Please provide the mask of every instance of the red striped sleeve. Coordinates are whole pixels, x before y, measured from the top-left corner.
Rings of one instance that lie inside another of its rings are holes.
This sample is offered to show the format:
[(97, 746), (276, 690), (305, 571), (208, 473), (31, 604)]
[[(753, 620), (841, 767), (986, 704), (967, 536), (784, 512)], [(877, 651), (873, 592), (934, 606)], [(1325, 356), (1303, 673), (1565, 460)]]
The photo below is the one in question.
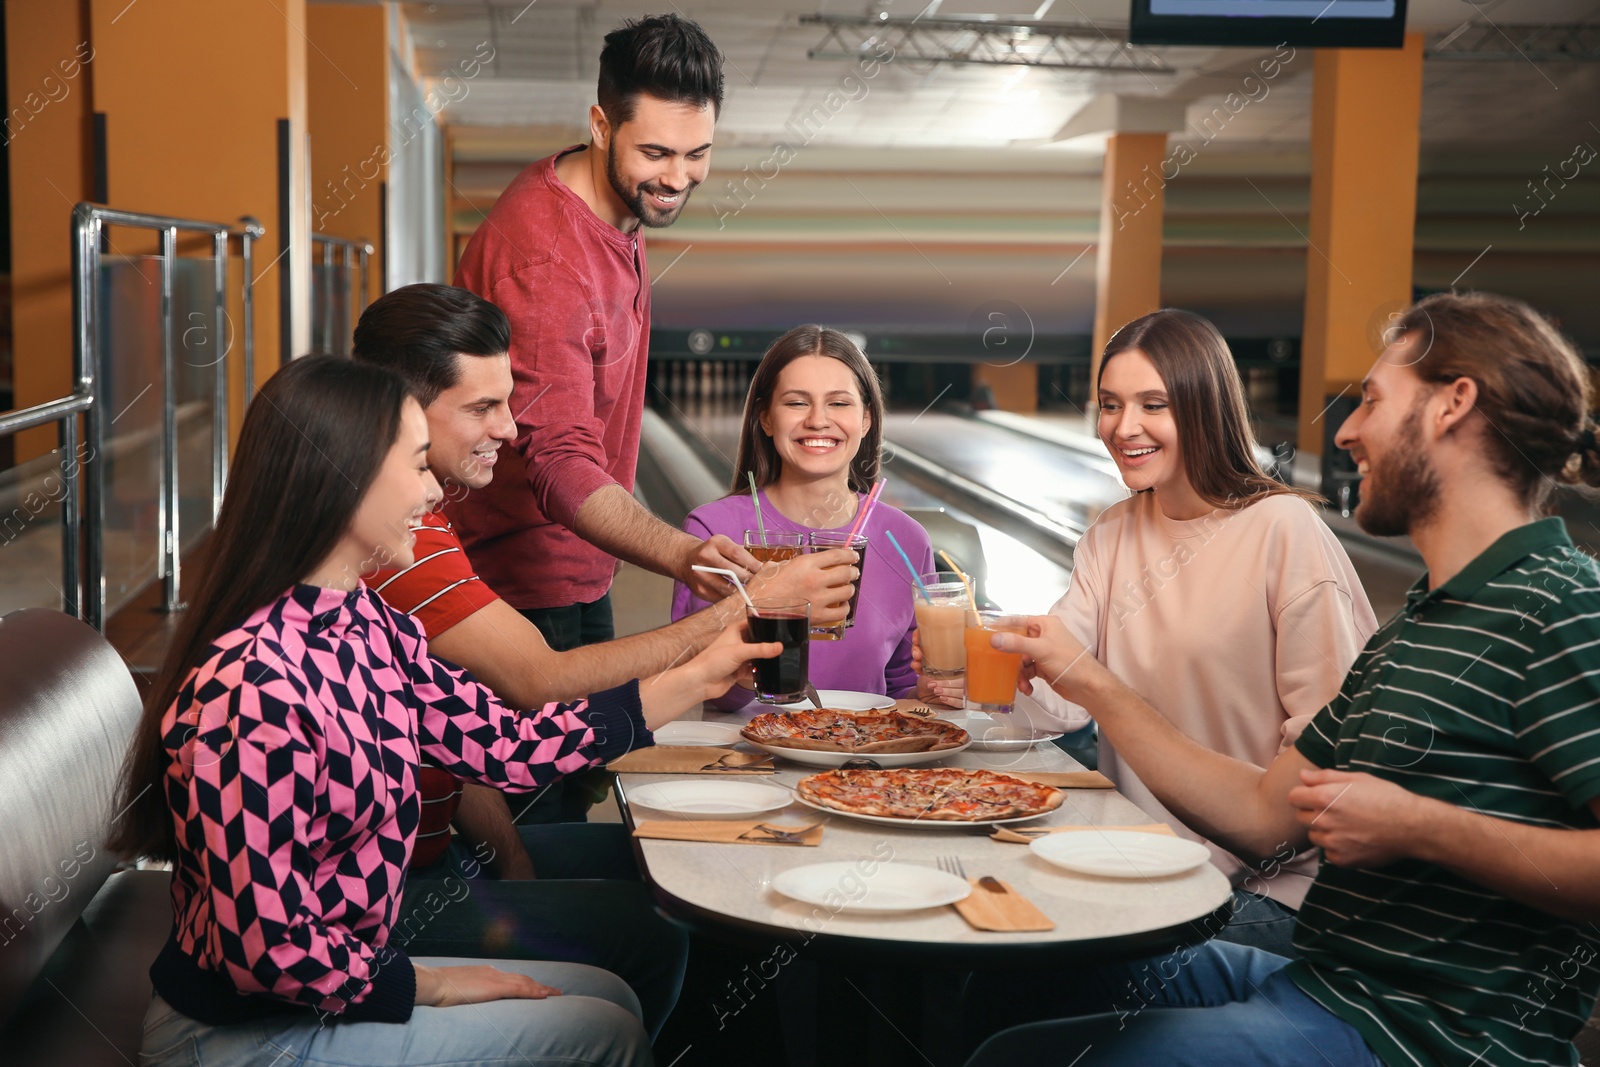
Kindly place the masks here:
[(416, 532), (413, 564), (407, 568), (382, 570), (368, 584), (393, 608), (415, 616), (422, 625), (427, 637), (433, 639), (498, 598), (473, 570), (453, 529), (441, 512), (428, 514)]

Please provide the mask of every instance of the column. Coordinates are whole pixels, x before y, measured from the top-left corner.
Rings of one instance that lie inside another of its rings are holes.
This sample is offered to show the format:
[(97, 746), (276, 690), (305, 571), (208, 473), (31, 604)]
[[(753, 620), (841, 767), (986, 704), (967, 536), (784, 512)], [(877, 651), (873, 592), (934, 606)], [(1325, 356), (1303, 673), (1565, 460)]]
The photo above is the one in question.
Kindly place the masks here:
[(1101, 354), (1111, 335), (1126, 322), (1161, 307), (1160, 281), (1163, 234), (1165, 180), (1162, 169), (1168, 135), (1163, 132), (1115, 132), (1107, 140), (1104, 168), (1100, 236), (1096, 251), (1097, 288), (1094, 327), (1091, 382), (1097, 378)]
[(311, 178), (311, 230), (372, 244), (377, 252), (369, 266), (368, 303), (382, 293), (383, 196), (389, 159), (388, 106), (389, 58), (387, 7), (367, 4), (314, 4), (307, 6), (307, 35), (313, 48), (308, 55), (307, 85)]
[[(21, 408), (53, 400), (72, 392), (72, 299), (69, 218), (75, 202), (93, 198), (92, 89), (94, 54), (86, 11), (76, 3), (46, 4), (21, 3), (5, 5), (8, 97), (11, 107), (1, 130), (9, 153), (12, 262), (14, 380), (15, 406)], [(42, 427), (17, 435), (15, 459), (20, 462), (48, 453), (57, 443), (55, 428)]]
[[(91, 0), (94, 109), (104, 120), (107, 203), (120, 209), (232, 223), (245, 214), (255, 216), (267, 229), (255, 252), (255, 366), (257, 383), (269, 378), (282, 359), (305, 353), (310, 345), (309, 239), (306, 79), (307, 75), (306, 0), (278, 0), (263, 4), (223, 4), (208, 0), (167, 0), (129, 4), (124, 0)], [(242, 418), (240, 361), (237, 339), (228, 361), (234, 381), (230, 406), (235, 432)], [(237, 258), (230, 266), (230, 289), (240, 276)]]
[(1423, 35), (1408, 32), (1403, 49), (1323, 49), (1315, 52), (1313, 80), (1311, 210), (1301, 365), (1299, 447), (1303, 451), (1322, 455), (1329, 422), (1322, 414), (1335, 397), (1353, 395), (1381, 349), (1384, 328), (1411, 300), (1423, 61)]

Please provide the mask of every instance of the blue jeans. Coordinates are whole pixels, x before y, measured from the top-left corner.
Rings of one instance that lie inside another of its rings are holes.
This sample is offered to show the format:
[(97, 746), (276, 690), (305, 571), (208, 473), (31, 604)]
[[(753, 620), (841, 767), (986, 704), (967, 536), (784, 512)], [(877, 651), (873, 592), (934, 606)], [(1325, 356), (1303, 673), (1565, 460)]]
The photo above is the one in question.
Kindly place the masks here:
[(1299, 955), (1292, 942), (1296, 918), (1295, 912), (1268, 896), (1237, 888), (1233, 894), (1233, 916), (1229, 923), (1214, 935), (1216, 940), (1261, 949), (1290, 960), (1297, 959)]
[[(648, 1067), (653, 1063), (649, 1040), (640, 1021), (638, 1002), (621, 979), (594, 968), (570, 964), (499, 961), (494, 966), (523, 973), (562, 990), (564, 995), (543, 1000), (506, 1000), (444, 1008), (417, 1007), (408, 1023), (336, 1022), (325, 1025), (313, 1010), (249, 1023), (210, 1026), (191, 1019), (154, 996), (145, 1018), (139, 1067), (429, 1067), (471, 1064), (498, 1067), (570, 1067), (581, 1064), (609, 1067)], [(427, 958), (414, 961), (429, 967), (483, 963), (474, 959)]]
[(391, 938), (410, 955), (555, 961), (599, 967), (621, 977), (637, 995), (647, 1032), (655, 1038), (680, 996), (688, 951), (686, 931), (659, 915), (638, 875), (625, 826), (583, 823), (520, 827), (519, 831), (533, 861), (537, 879), (526, 881), (471, 877), (474, 865), (461, 866), (468, 851), (456, 842), (435, 866), (410, 870)]
[[(520, 825), (585, 822), (590, 808), (604, 799), (615, 776), (601, 769), (593, 768), (560, 779), (532, 795), (507, 795), (514, 819)], [(537, 627), (553, 651), (562, 652), (615, 639), (612, 603), (608, 592), (595, 601), (541, 609), (521, 609), (520, 613)]]
[(1258, 949), (1212, 941), (1196, 948), (1086, 973), (1058, 998), (1067, 1017), (1013, 1027), (988, 1038), (967, 1062), (967, 1067), (1009, 1067), (1045, 1063), (1092, 1067), (1143, 1067), (1150, 1064), (1201, 1067), (1383, 1067), (1357, 1030), (1306, 996), (1283, 972), (1290, 961)]

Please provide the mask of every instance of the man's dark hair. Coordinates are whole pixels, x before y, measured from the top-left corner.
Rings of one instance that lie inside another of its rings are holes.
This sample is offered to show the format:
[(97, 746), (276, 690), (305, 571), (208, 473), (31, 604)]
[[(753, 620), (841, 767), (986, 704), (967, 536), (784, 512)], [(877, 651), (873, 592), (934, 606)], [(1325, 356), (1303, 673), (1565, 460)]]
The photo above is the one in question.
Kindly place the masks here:
[(460, 377), (457, 353), (472, 356), (499, 356), (510, 350), (511, 333), (508, 318), (500, 308), (466, 289), (433, 283), (417, 283), (388, 292), (365, 309), (354, 331), (353, 357), (359, 361), (384, 367), (407, 379), (422, 406), (427, 407), (445, 390), (456, 385)]
[(600, 59), (597, 100), (614, 129), (633, 119), (638, 95), (646, 94), (664, 101), (702, 106), (709, 102), (718, 116), (724, 93), (721, 52), (697, 23), (674, 13), (629, 21), (607, 35)]

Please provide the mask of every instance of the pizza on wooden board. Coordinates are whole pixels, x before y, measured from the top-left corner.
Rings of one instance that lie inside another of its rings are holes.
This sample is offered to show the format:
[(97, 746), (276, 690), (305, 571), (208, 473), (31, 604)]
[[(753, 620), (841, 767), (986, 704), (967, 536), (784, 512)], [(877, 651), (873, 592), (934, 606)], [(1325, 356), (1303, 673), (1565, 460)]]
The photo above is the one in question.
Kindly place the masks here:
[(740, 733), (745, 739), (770, 747), (867, 754), (905, 753), (946, 750), (965, 746), (971, 740), (966, 731), (949, 722), (915, 718), (896, 711), (876, 713), (853, 713), (831, 709), (761, 714), (752, 719)]
[(814, 804), (854, 814), (891, 818), (973, 822), (1040, 815), (1057, 808), (1066, 795), (1060, 790), (985, 770), (950, 768), (921, 768), (917, 769), (837, 769), (805, 777), (795, 786), (801, 798)]

